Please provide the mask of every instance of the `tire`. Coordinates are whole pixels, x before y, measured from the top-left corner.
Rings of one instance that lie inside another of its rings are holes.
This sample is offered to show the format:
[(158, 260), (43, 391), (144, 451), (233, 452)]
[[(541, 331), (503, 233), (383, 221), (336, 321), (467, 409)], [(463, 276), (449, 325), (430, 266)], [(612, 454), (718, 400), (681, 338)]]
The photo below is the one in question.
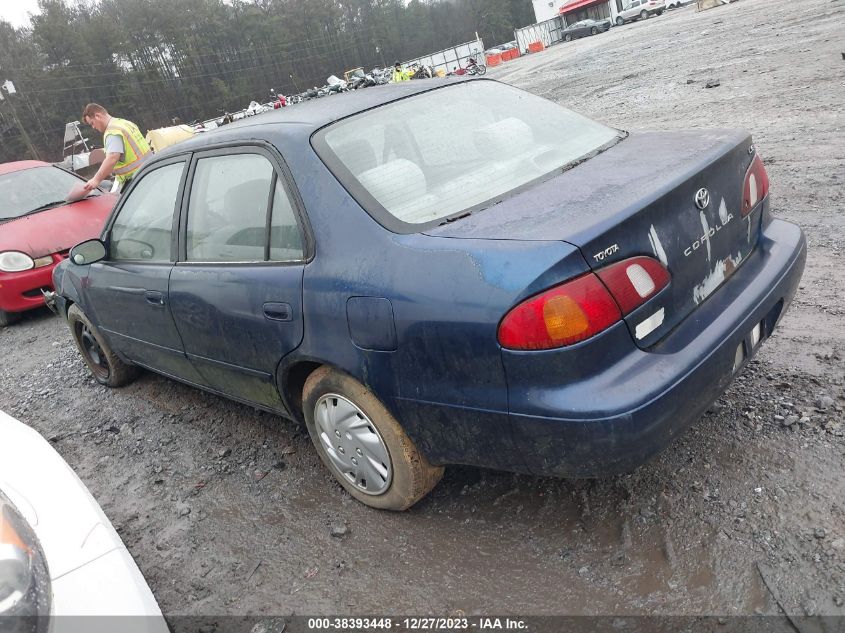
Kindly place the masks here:
[(620, 16), (617, 16), (616, 21), (617, 26), (622, 26), (625, 22), (624, 18)]
[[(320, 458), (344, 489), (359, 501), (372, 508), (399, 511), (409, 508), (430, 492), (443, 476), (444, 467), (431, 465), (416, 447), (397, 421), (371, 391), (348, 375), (325, 366), (313, 372), (306, 381), (303, 390), (303, 410), (307, 428)], [(365, 463), (377, 464), (368, 468), (356, 468), (359, 463)], [(345, 425), (338, 420), (351, 420), (355, 422)], [(358, 457), (371, 459), (357, 461)]]
[(72, 305), (68, 311), (68, 324), (73, 338), (82, 357), (95, 379), (101, 384), (113, 388), (127, 385), (135, 379), (140, 372), (139, 367), (122, 362), (114, 353), (99, 332), (77, 305)]
[(663, 14), (663, 10), (658, 10), (657, 12), (657, 16), (661, 16)]
[(591, 36), (592, 35), (596, 35), (598, 32), (598, 31), (597, 27), (592, 27), (590, 31)]
[(648, 12), (645, 10), (644, 10), (640, 13), (640, 17), (642, 20), (646, 20), (648, 17)]
[(483, 75), (485, 74), (487, 69), (486, 65), (481, 64), (477, 64), (477, 74), (479, 75)]
[(17, 322), (21, 319), (21, 313), (13, 312), (7, 312), (0, 309), (0, 328), (8, 326)]
[(572, 39), (572, 38), (571, 34), (566, 34), (564, 37), (564, 41), (566, 42), (570, 42)]

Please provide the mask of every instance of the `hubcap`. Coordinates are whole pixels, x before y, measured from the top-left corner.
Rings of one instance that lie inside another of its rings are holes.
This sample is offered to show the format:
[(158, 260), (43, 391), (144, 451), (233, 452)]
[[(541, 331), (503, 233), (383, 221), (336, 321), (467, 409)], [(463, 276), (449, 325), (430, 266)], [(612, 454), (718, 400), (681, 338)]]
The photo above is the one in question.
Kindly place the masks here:
[(375, 427), (363, 411), (345, 397), (335, 394), (328, 394), (321, 397), (315, 405), (314, 417), (316, 429), (322, 446), (336, 470), (350, 483), (363, 493), (377, 495), (385, 492), (391, 483), (392, 473), (389, 453), (383, 440)]
[(92, 369), (98, 376), (106, 379), (109, 377), (110, 369), (102, 349), (90, 330), (84, 324), (80, 324), (80, 331), (79, 335), (82, 347)]

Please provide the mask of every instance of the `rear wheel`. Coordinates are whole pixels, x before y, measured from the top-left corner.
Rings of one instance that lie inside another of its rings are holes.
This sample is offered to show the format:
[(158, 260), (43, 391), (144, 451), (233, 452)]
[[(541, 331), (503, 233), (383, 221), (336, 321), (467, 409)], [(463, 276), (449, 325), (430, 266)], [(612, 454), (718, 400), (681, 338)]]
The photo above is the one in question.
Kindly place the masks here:
[(5, 327), (14, 323), (21, 319), (21, 314), (16, 312), (7, 312), (0, 309), (0, 327)]
[(566, 34), (564, 37), (564, 41), (568, 42), (571, 41), (572, 37), (571, 34)]
[(392, 510), (405, 510), (429, 493), (442, 477), (445, 468), (431, 465), (419, 451), (397, 421), (371, 391), (348, 375), (327, 367), (321, 367), (308, 376), (303, 389), (303, 410), (308, 431), (321, 459), (342, 486), (356, 499), (372, 508)]
[(139, 373), (139, 367), (122, 362), (114, 353), (100, 334), (87, 317), (77, 305), (72, 305), (68, 311), (68, 322), (73, 338), (86, 364), (97, 381), (101, 384), (111, 387), (121, 387), (133, 381)]

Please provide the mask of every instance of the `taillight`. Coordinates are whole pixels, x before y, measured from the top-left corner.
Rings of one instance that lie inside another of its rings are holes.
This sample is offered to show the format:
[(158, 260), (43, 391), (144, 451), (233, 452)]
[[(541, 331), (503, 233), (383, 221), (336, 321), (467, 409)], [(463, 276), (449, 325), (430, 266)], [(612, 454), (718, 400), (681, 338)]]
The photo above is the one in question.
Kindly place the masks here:
[(746, 173), (744, 183), (743, 190), (742, 209), (741, 213), (743, 217), (749, 214), (755, 206), (768, 195), (769, 187), (769, 181), (767, 173), (762, 160), (756, 153), (754, 158)]
[(573, 344), (591, 337), (607, 328), (622, 318), (619, 308), (605, 287), (594, 274), (588, 274), (537, 295), (516, 306), (507, 314), (499, 325), (498, 336), (499, 343), (505, 348), (520, 350), (538, 350), (555, 348)]
[(670, 276), (665, 267), (657, 260), (647, 256), (640, 256), (618, 262), (596, 272), (607, 287), (619, 306), (623, 315), (627, 315), (647, 301), (669, 284)]
[(540, 350), (564, 347), (587, 339), (605, 330), (651, 298), (668, 285), (671, 276), (661, 263), (650, 257), (641, 256), (618, 262), (596, 272), (584, 275), (526, 300), (509, 311), (499, 325), (498, 340), (504, 348), (518, 350)]

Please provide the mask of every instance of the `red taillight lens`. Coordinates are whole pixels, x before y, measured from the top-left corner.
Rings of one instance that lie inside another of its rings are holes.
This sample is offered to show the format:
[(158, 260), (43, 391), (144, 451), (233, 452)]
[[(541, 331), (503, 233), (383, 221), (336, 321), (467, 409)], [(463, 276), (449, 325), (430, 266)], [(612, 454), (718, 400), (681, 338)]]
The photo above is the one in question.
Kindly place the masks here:
[(745, 176), (743, 190), (742, 209), (741, 213), (743, 217), (749, 214), (755, 206), (768, 195), (769, 187), (769, 181), (767, 173), (762, 161), (759, 155), (756, 154)]
[(627, 315), (647, 301), (669, 284), (670, 276), (665, 267), (657, 260), (647, 256), (640, 256), (618, 262), (596, 272), (607, 287), (621, 309), (623, 315)]
[(603, 331), (646, 302), (668, 285), (671, 275), (660, 262), (650, 257), (640, 256), (618, 262), (596, 272), (587, 274), (528, 299), (508, 312), (498, 327), (498, 341), (504, 348), (518, 350), (540, 350), (564, 347), (587, 339)]
[(546, 291), (519, 304), (507, 314), (499, 325), (498, 336), (499, 343), (505, 348), (519, 350), (538, 350), (555, 348), (573, 344), (594, 336), (622, 318), (619, 308), (605, 287), (594, 274), (589, 273), (574, 280)]

